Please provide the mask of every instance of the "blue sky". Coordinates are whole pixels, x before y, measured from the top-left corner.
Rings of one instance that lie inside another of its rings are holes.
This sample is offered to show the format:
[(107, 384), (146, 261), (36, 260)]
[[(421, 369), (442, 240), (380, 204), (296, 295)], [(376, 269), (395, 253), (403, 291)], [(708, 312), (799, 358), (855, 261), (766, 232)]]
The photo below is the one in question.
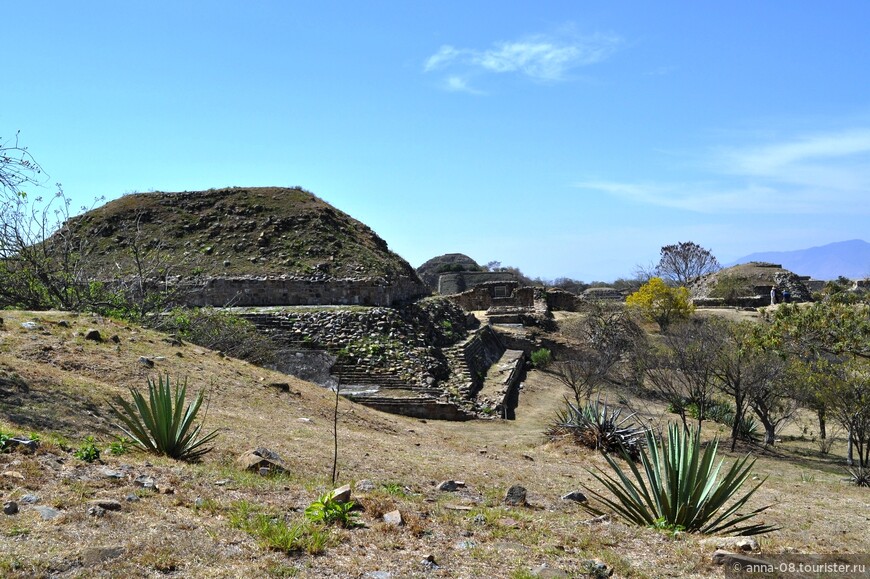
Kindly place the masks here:
[(0, 137), (19, 136), (77, 206), (135, 191), (177, 191), (229, 186), (302, 186), (370, 226), (414, 266), (443, 253), (464, 252), (483, 264), (494, 259), (545, 279), (567, 276), (589, 281), (631, 276), (637, 266), (657, 261), (660, 246), (690, 239), (710, 249), (724, 263), (753, 252), (794, 250), (854, 238), (869, 240), (870, 204), (870, 3), (865, 1), (583, 2), (368, 1), (364, 2), (69, 2), (32, 0), (4, 5), (4, 81), (0, 96)]

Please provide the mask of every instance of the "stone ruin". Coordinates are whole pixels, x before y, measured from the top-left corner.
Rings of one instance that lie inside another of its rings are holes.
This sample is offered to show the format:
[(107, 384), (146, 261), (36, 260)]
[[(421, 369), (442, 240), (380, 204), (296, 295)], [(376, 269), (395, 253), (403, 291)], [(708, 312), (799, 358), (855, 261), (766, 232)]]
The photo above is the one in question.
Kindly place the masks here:
[[(810, 278), (799, 276), (783, 268), (781, 264), (762, 262), (752, 262), (727, 268), (700, 278), (691, 284), (689, 289), (692, 294), (694, 304), (699, 307), (719, 307), (726, 306), (756, 308), (770, 305), (770, 291), (773, 286), (777, 291), (777, 301), (781, 300), (784, 291), (789, 291), (791, 302), (801, 302), (812, 301), (812, 294), (804, 283)], [(725, 297), (715, 295), (718, 287), (720, 292), (729, 283), (742, 290), (739, 294)]]
[[(382, 307), (238, 308), (232, 311), (254, 324), (282, 347), (277, 369), (339, 390), (343, 396), (379, 410), (426, 419), (467, 420), (480, 417), (512, 418), (518, 399), (519, 385), (524, 376), (525, 353), (508, 350), (490, 326), (481, 327), (478, 321), (448, 299), (428, 298), (420, 301), (391, 308)], [(494, 366), (502, 370), (489, 375)]]

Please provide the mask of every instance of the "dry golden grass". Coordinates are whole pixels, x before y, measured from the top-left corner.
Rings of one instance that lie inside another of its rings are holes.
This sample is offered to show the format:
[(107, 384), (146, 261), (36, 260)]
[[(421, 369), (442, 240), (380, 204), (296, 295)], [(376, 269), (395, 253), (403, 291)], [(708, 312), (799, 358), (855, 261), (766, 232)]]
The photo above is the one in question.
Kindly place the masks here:
[[(0, 428), (18, 433), (39, 432), (44, 444), (36, 454), (0, 453), (0, 496), (21, 503), (20, 514), (0, 517), (0, 577), (362, 577), (379, 570), (394, 577), (524, 577), (542, 564), (574, 576), (581, 575), (589, 558), (608, 564), (619, 577), (722, 576), (723, 570), (711, 564), (712, 549), (693, 536), (677, 537), (612, 521), (596, 522), (578, 506), (559, 497), (595, 482), (586, 469), (606, 464), (599, 455), (564, 443), (547, 441), (542, 434), (565, 393), (560, 383), (545, 373), (532, 372), (523, 387), (516, 421), (483, 420), (465, 423), (425, 421), (384, 414), (341, 400), (339, 407), (339, 483), (371, 479), (376, 489), (360, 496), (362, 528), (327, 530), (328, 545), (322, 555), (276, 551), (231, 523), (241, 504), (292, 522), (302, 522), (304, 507), (329, 488), (332, 462), (332, 394), (319, 387), (187, 344), (173, 348), (160, 334), (108, 320), (62, 313), (3, 312), (4, 326), (0, 333), (0, 368), (16, 372), (30, 384), (30, 390), (0, 397)], [(821, 456), (809, 441), (787, 440), (774, 454), (760, 454), (755, 474), (770, 477), (754, 499), (752, 505), (774, 504), (763, 518), (783, 529), (761, 539), (763, 552), (869, 552), (870, 538), (866, 532), (870, 493), (845, 483), (837, 458)], [(206, 389), (209, 405), (205, 428), (221, 428), (215, 450), (200, 464), (187, 464), (135, 452), (115, 457), (104, 451), (115, 432), (108, 413), (107, 401), (159, 372), (188, 377), (190, 390)], [(279, 453), (290, 467), (290, 473), (266, 477), (238, 470), (233, 461), (241, 452), (262, 445)], [(95, 435), (103, 451), (102, 464), (81, 462), (70, 453), (86, 435)], [(503, 493), (514, 483), (527, 487), (529, 507), (506, 507)], [(120, 500), (122, 509), (97, 518), (88, 514), (89, 501), (100, 498)], [(60, 517), (46, 521), (21, 500), (26, 493), (39, 496), (39, 504), (61, 510)], [(80, 335), (93, 326), (107, 338), (117, 334), (121, 342), (90, 343)], [(132, 479), (142, 474), (155, 478), (161, 493), (138, 489)], [(396, 507), (404, 514), (405, 526), (391, 527), (379, 518)], [(466, 482), (457, 492), (438, 492), (434, 485), (447, 478)], [(24, 330), (20, 323), (38, 318), (42, 331)], [(152, 370), (138, 362), (139, 355), (157, 360)], [(105, 478), (105, 468), (123, 473), (121, 479)], [(289, 383), (290, 393), (283, 392), (273, 383)], [(650, 416), (661, 410), (648, 404)], [(431, 555), (436, 566), (423, 562)]]

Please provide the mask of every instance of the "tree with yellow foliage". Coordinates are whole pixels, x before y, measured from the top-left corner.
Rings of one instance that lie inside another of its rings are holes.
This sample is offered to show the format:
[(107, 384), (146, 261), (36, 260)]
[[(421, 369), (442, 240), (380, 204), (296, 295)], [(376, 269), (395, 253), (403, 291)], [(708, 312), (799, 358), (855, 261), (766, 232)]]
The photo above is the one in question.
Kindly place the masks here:
[(646, 319), (658, 323), (662, 332), (666, 331), (669, 325), (676, 321), (686, 319), (694, 312), (694, 306), (690, 301), (688, 289), (684, 287), (669, 287), (660, 277), (653, 277), (636, 292), (628, 296), (626, 302), (629, 307), (636, 310)]

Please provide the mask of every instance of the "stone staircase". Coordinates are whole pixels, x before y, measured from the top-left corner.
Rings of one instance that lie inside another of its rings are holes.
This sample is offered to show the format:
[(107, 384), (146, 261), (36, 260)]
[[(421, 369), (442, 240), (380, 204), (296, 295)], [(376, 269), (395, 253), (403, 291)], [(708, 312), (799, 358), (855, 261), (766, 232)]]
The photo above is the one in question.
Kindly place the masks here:
[(461, 343), (443, 350), (453, 374), (447, 383), (448, 388), (456, 391), (462, 399), (474, 399), (483, 385), (486, 374), (492, 364), (499, 360), (504, 353), (505, 349), (495, 332), (488, 326), (483, 326)]
[(478, 402), (485, 411), (506, 419), (515, 419), (515, 410), (518, 405), (520, 385), (525, 376), (525, 364), (526, 358), (523, 350), (515, 350), (507, 349), (497, 362), (490, 367), (483, 385), (477, 397)]

